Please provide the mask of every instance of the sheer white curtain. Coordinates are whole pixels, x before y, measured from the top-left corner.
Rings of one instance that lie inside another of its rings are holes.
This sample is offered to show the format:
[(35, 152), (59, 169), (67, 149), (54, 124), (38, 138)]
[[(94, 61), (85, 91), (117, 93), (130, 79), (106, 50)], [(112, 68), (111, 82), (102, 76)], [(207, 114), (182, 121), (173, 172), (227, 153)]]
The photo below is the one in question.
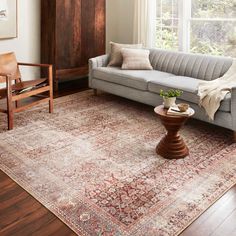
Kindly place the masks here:
[(134, 0), (134, 5), (135, 3), (134, 10), (135, 10), (134, 15), (134, 24), (133, 39), (134, 43), (142, 43), (145, 47), (152, 48), (150, 47), (155, 47), (156, 35), (156, 0)]

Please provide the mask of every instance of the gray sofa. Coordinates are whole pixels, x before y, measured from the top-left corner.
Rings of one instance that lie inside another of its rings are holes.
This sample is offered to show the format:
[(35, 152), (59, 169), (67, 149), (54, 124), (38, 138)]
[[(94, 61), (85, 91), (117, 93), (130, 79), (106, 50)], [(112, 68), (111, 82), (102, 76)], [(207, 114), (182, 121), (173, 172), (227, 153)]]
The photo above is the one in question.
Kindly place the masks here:
[(150, 49), (150, 61), (154, 69), (153, 71), (133, 70), (121, 70), (121, 68), (113, 67), (107, 67), (109, 55), (105, 55), (90, 59), (89, 62), (89, 86), (94, 89), (103, 91), (154, 106), (161, 105), (162, 99), (159, 95), (160, 89), (179, 89), (185, 92), (177, 102), (187, 102), (194, 108), (195, 112), (194, 118), (233, 130), (235, 139), (236, 139), (236, 84), (231, 94), (228, 94), (222, 103), (215, 117), (215, 121), (210, 121), (205, 112), (205, 110), (199, 107), (198, 86), (199, 80), (213, 80), (224, 75), (232, 64), (233, 60), (232, 58), (219, 57), (196, 54), (190, 54), (157, 49)]

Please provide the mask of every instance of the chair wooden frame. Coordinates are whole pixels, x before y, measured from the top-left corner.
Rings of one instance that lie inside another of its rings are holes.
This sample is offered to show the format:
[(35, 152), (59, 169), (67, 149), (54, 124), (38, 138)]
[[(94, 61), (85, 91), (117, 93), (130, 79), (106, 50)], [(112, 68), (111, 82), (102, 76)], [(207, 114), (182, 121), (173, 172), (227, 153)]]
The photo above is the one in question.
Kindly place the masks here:
[[(6, 92), (5, 96), (7, 100), (7, 110), (1, 109), (0, 108), (0, 112), (5, 113), (7, 114), (8, 120), (8, 130), (9, 130), (13, 129), (14, 123), (14, 113), (17, 113), (25, 110), (42, 103), (49, 102), (49, 113), (53, 113), (53, 69), (52, 65), (46, 64), (40, 64), (22, 63), (18, 63), (18, 66), (27, 66), (36, 67), (47, 68), (47, 76), (46, 80), (48, 83), (46, 86), (33, 89), (20, 94), (14, 94), (12, 90), (13, 84), (13, 80), (14, 80), (11, 75), (7, 74), (0, 74), (1, 77), (5, 78), (6, 82)], [(19, 106), (18, 102), (26, 98), (34, 96), (38, 96), (39, 95), (43, 98), (38, 100), (22, 106)], [(18, 83), (22, 83), (20, 78), (19, 79), (15, 81)], [(46, 95), (40, 95), (40, 94), (48, 92), (50, 94)], [(12, 104), (15, 103), (15, 106)]]

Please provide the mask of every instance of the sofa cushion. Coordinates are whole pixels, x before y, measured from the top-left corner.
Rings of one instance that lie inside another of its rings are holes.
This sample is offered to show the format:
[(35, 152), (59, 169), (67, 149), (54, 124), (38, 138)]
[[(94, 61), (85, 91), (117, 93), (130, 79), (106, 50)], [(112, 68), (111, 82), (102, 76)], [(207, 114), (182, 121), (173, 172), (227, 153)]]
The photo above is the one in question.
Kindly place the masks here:
[(121, 50), (121, 51), (123, 58), (123, 63), (121, 68), (124, 70), (153, 70), (149, 60), (149, 54), (150, 54), (149, 50), (141, 49), (127, 49), (125, 48)]
[(134, 48), (141, 49), (143, 47), (142, 44), (122, 44), (111, 42), (110, 41), (111, 49), (111, 50), (109, 62), (108, 66), (118, 66), (120, 67), (122, 65), (123, 59), (121, 52), (122, 49), (125, 48)]
[[(178, 89), (183, 91), (184, 92), (181, 96), (181, 100), (183, 100), (191, 102), (197, 104), (199, 103), (198, 89), (198, 85), (201, 80), (192, 78), (191, 77), (177, 76), (174, 76), (163, 79), (155, 78), (154, 80), (150, 80), (148, 83), (148, 91), (160, 94), (159, 93), (161, 89), (165, 90), (174, 89)], [(220, 111), (229, 112), (231, 111), (231, 96), (229, 93), (221, 103), (221, 105), (219, 109)]]
[(147, 70), (122, 70), (121, 68), (115, 67), (100, 67), (93, 70), (93, 77), (102, 80), (134, 88), (146, 91), (148, 88), (148, 81), (155, 80), (156, 78), (162, 81), (169, 77), (172, 77), (173, 75), (168, 73), (157, 71), (151, 70), (145, 71)]

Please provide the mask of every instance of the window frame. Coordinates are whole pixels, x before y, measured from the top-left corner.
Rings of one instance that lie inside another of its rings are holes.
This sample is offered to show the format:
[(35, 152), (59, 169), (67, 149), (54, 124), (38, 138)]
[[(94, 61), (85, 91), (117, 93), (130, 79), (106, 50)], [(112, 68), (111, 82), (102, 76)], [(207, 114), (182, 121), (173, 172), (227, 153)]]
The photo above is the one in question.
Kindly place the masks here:
[[(236, 23), (236, 18), (215, 18), (217, 17), (211, 18), (208, 17), (204, 18), (200, 18), (192, 17), (192, 0), (178, 0), (178, 46), (178, 51), (187, 52), (187, 53), (191, 51), (191, 23), (195, 21), (207, 21), (234, 22)], [(161, 17), (163, 13), (161, 8), (161, 16), (156, 18), (161, 20)]]

